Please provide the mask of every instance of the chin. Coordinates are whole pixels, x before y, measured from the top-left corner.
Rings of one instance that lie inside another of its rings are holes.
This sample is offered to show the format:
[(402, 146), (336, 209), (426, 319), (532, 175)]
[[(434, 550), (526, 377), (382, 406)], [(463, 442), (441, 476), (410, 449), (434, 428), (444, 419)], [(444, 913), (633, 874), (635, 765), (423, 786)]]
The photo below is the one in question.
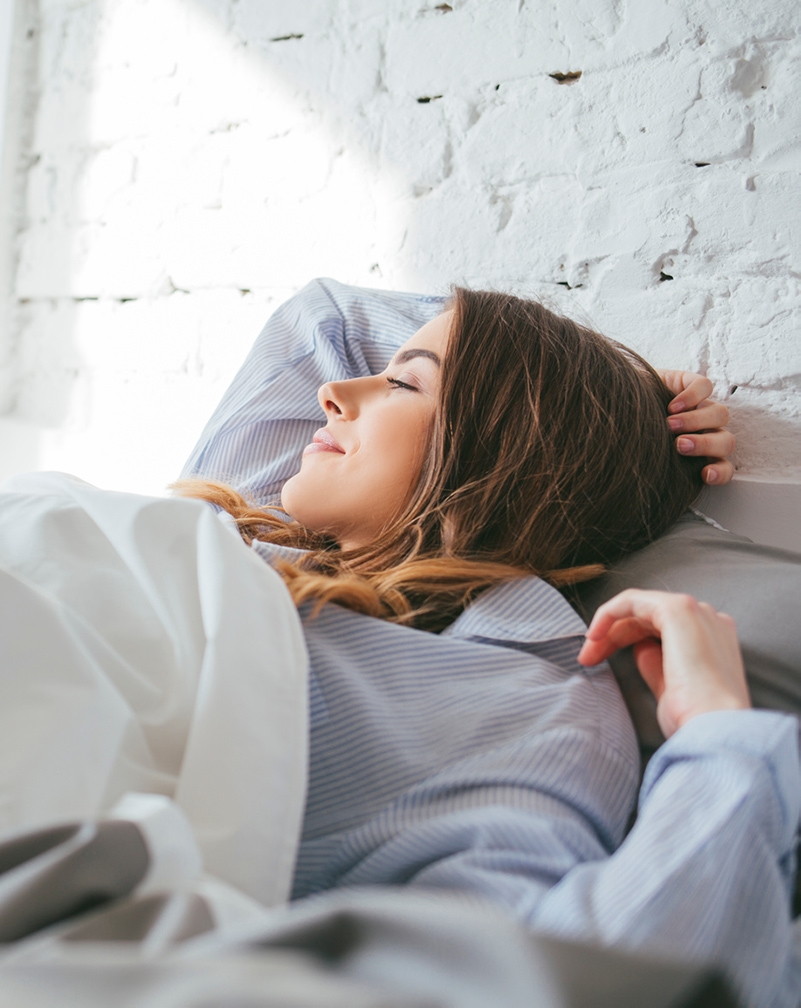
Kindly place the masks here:
[(294, 519), (305, 525), (308, 524), (304, 520), (304, 513), (307, 509), (303, 505), (305, 496), (301, 483), (300, 472), (291, 477), (283, 486), (280, 499), (282, 508)]
[[(315, 512), (314, 501), (320, 502), (319, 495), (304, 493), (299, 473), (287, 480), (281, 492), (281, 506), (291, 519), (295, 520), (311, 532), (326, 533), (326, 523), (320, 514)], [(311, 507), (307, 506), (311, 498)]]
[(281, 507), (294, 519), (307, 527), (311, 527), (309, 523), (310, 516), (308, 507), (304, 507), (304, 495), (301, 488), (296, 485), (292, 487), (288, 484), (294, 482), (296, 478), (294, 476), (283, 488), (281, 494)]
[(291, 502), (292, 494), (290, 486), (291, 482), (296, 478), (293, 476), (286, 482), (282, 488), (280, 496), (280, 502), (283, 509), (291, 514)]

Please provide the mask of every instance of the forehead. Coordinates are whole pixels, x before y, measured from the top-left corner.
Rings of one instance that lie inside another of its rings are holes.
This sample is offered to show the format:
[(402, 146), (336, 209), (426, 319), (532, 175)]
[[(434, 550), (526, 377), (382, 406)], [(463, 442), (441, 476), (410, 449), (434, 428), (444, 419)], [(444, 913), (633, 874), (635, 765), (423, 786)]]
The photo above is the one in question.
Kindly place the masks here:
[(441, 361), (444, 357), (447, 347), (448, 339), (453, 316), (453, 311), (445, 311), (421, 327), (396, 353), (394, 359), (397, 360), (403, 356), (406, 351), (420, 349), (434, 353)]

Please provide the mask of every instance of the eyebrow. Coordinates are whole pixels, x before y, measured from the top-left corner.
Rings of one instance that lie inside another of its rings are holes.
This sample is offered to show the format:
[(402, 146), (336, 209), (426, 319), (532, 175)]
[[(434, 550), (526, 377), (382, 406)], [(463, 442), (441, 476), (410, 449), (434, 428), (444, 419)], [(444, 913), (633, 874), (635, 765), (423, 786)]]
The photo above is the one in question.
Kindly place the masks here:
[(393, 357), (392, 362), (397, 365), (405, 363), (417, 357), (424, 357), (430, 359), (439, 367), (441, 367), (441, 361), (438, 355), (432, 351), (421, 348), (410, 348), (410, 349), (400, 352)]

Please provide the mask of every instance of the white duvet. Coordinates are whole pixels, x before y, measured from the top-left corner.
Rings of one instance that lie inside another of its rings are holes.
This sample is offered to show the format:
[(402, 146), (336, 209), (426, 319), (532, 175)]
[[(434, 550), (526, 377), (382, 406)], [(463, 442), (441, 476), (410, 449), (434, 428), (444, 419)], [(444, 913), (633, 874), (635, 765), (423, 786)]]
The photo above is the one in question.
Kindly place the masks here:
[(290, 885), (304, 805), (307, 762), (307, 657), (297, 613), (280, 578), (219, 521), (205, 503), (102, 491), (65, 474), (43, 473), (15, 477), (0, 487), (0, 835), (50, 822), (107, 814), (125, 792), (155, 792), (172, 798), (190, 822), (207, 870), (268, 906), (284, 901)]

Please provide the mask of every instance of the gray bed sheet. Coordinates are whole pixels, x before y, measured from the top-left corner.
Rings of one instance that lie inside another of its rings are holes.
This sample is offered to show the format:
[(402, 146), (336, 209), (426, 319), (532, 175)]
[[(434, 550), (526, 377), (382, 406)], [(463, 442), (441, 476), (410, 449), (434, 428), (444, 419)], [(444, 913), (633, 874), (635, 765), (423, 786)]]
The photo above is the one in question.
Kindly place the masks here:
[(21, 834), (0, 845), (0, 1008), (51, 1008), (69, 1006), (132, 1008), (374, 1008), (440, 1006), (447, 1008), (711, 1008), (737, 1005), (716, 971), (699, 964), (673, 963), (531, 935), (492, 906), (452, 894), (408, 888), (343, 889), (262, 913), (236, 927), (218, 928), (214, 904), (187, 887), (139, 896), (137, 888), (148, 873), (149, 848), (135, 823), (115, 820), (66, 824)]

